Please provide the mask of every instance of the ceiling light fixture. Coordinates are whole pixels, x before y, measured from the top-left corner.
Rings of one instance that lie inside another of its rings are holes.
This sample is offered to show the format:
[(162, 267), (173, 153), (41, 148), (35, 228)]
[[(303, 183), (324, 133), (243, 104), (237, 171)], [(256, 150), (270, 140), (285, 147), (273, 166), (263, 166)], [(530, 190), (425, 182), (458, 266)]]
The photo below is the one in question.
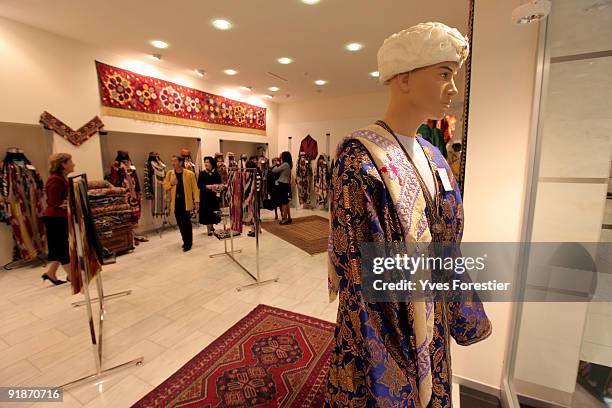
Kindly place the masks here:
[(293, 61), (294, 60), (288, 57), (282, 57), (278, 59), (277, 62), (284, 65), (291, 64)]
[(326, 82), (328, 81), (324, 80), (319, 79), (319, 80), (314, 81), (315, 84), (319, 86), (323, 86), (324, 85), (328, 83)]
[(149, 43), (154, 47), (160, 49), (165, 49), (169, 47), (169, 44), (163, 41), (159, 40), (153, 40)]
[(162, 57), (161, 54), (152, 54), (149, 56), (153, 59), (158, 61), (161, 60)]
[(216, 19), (212, 21), (212, 25), (217, 29), (222, 30), (228, 30), (232, 28), (232, 24), (230, 21), (223, 19)]
[(240, 86), (240, 88), (241, 90), (250, 92), (254, 89), (250, 86)]
[(272, 92), (276, 92), (280, 90), (280, 88), (275, 86), (271, 86), (273, 87), (269, 87), (268, 90)]
[(380, 74), (379, 75), (379, 71), (373, 71), (372, 73), (371, 71), (369, 75), (375, 78), (378, 78)]
[(226, 75), (233, 76), (237, 74), (239, 72), (233, 69), (227, 69), (225, 70), (224, 71), (224, 72)]
[(363, 48), (363, 44), (359, 43), (350, 43), (345, 46), (345, 47), (348, 51), (355, 52), (360, 50)]
[(317, 4), (321, 1), (319, 0), (301, 0), (302, 2), (303, 3), (308, 5), (312, 5)]
[(200, 77), (204, 77), (204, 76), (206, 72), (205, 70), (201, 69), (195, 69), (195, 73)]

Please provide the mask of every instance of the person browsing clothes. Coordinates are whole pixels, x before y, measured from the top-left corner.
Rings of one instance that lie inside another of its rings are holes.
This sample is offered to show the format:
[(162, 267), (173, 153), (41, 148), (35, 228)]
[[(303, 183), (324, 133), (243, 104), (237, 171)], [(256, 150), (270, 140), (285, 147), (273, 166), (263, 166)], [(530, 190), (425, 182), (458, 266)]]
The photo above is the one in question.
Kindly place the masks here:
[(174, 155), (171, 162), (173, 169), (169, 171), (166, 175), (163, 185), (165, 190), (170, 190), (170, 208), (174, 212), (177, 224), (179, 228), (183, 242), (183, 251), (186, 252), (190, 250), (192, 246), (192, 227), (190, 218), (190, 214), (192, 210), (198, 211), (200, 198), (195, 173), (189, 170), (184, 168), (184, 157)]

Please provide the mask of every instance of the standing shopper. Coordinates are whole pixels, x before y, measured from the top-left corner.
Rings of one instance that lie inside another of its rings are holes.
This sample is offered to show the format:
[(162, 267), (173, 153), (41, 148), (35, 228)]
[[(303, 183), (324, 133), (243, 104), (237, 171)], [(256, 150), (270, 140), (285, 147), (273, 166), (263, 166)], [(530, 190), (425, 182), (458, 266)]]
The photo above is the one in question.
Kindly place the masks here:
[(179, 228), (183, 242), (183, 251), (186, 252), (190, 250), (192, 246), (192, 227), (190, 219), (190, 213), (192, 210), (199, 211), (199, 192), (194, 172), (184, 168), (184, 157), (174, 155), (171, 162), (173, 167), (166, 175), (164, 182), (164, 189), (170, 190), (170, 207), (174, 212), (177, 224)]
[(212, 236), (214, 231), (214, 224), (220, 223), (219, 208), (219, 200), (217, 196), (217, 192), (222, 182), (221, 177), (217, 169), (217, 163), (212, 157), (208, 156), (204, 158), (204, 169), (199, 173), (198, 180), (198, 185), (200, 196), (199, 223), (207, 226), (207, 230), (208, 236)]
[(282, 219), (280, 222), (281, 225), (292, 223), (290, 212), (289, 200), (291, 187), (291, 180), (292, 158), (290, 152), (284, 151), (281, 155), (281, 159), (282, 165), (272, 168), (272, 173), (278, 173), (279, 177), (276, 184), (278, 196), (278, 203), (281, 207), (281, 215)]
[(56, 153), (49, 157), (50, 167), (50, 175), (45, 185), (45, 190), (47, 203), (47, 207), (43, 213), (45, 227), (48, 244), (48, 255), (49, 267), (46, 273), (42, 275), (43, 281), (48, 280), (55, 285), (59, 285), (65, 283), (65, 281), (59, 280), (56, 275), (58, 269), (60, 264), (68, 274), (68, 266), (70, 262), (68, 242), (67, 200), (68, 190), (68, 184), (67, 175), (74, 171), (75, 165), (72, 160), (71, 155), (64, 153)]

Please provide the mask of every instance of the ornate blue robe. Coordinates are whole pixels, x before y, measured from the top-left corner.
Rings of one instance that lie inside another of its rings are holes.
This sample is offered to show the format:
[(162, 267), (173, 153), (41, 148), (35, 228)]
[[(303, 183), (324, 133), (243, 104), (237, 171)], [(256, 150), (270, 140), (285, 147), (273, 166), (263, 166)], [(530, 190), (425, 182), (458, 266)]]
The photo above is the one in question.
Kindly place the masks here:
[[(402, 157), (389, 155), (390, 164), (379, 169), (367, 148), (357, 138), (365, 131), (359, 131), (346, 137), (338, 148), (330, 195), (331, 228), (329, 243), (330, 273), (329, 278), (330, 300), (339, 294), (339, 305), (334, 345), (327, 384), (326, 406), (341, 407), (407, 407), (424, 408), (420, 401), (427, 400), (427, 406), (436, 408), (451, 407), (451, 387), (450, 336), (460, 345), (468, 345), (482, 340), (491, 334), (491, 325), (480, 302), (433, 302), (433, 336), (430, 340), (426, 364), (431, 376), (430, 395), (424, 399), (418, 394), (423, 354), (417, 348), (414, 326), (415, 306), (412, 302), (397, 303), (372, 303), (365, 300), (362, 292), (359, 242), (400, 242), (405, 240), (397, 208), (392, 199), (381, 173), (395, 170), (393, 163), (401, 163)], [(459, 188), (446, 161), (437, 149), (422, 138), (417, 137), (432, 165), (445, 169), (451, 180), (453, 191), (444, 191), (439, 176), (433, 174), (442, 196), (440, 203), (445, 226), (444, 242), (460, 242), (463, 230), (463, 208)], [(402, 164), (411, 166), (404, 155)], [(383, 128), (375, 127), (381, 133)]]

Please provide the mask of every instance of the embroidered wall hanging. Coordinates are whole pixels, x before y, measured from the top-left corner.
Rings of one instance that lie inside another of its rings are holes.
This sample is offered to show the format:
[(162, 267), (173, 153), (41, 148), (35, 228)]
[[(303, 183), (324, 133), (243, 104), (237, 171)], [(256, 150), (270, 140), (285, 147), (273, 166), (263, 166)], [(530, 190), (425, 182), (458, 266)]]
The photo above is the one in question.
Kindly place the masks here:
[(82, 144), (99, 131), (104, 125), (100, 118), (97, 116), (92, 119), (76, 131), (46, 111), (41, 114), (40, 122), (46, 129), (51, 130), (63, 137), (74, 145), (79, 146)]
[(104, 64), (96, 61), (97, 74), (103, 114), (173, 124), (203, 128), (266, 135), (266, 108), (259, 107), (143, 75)]

